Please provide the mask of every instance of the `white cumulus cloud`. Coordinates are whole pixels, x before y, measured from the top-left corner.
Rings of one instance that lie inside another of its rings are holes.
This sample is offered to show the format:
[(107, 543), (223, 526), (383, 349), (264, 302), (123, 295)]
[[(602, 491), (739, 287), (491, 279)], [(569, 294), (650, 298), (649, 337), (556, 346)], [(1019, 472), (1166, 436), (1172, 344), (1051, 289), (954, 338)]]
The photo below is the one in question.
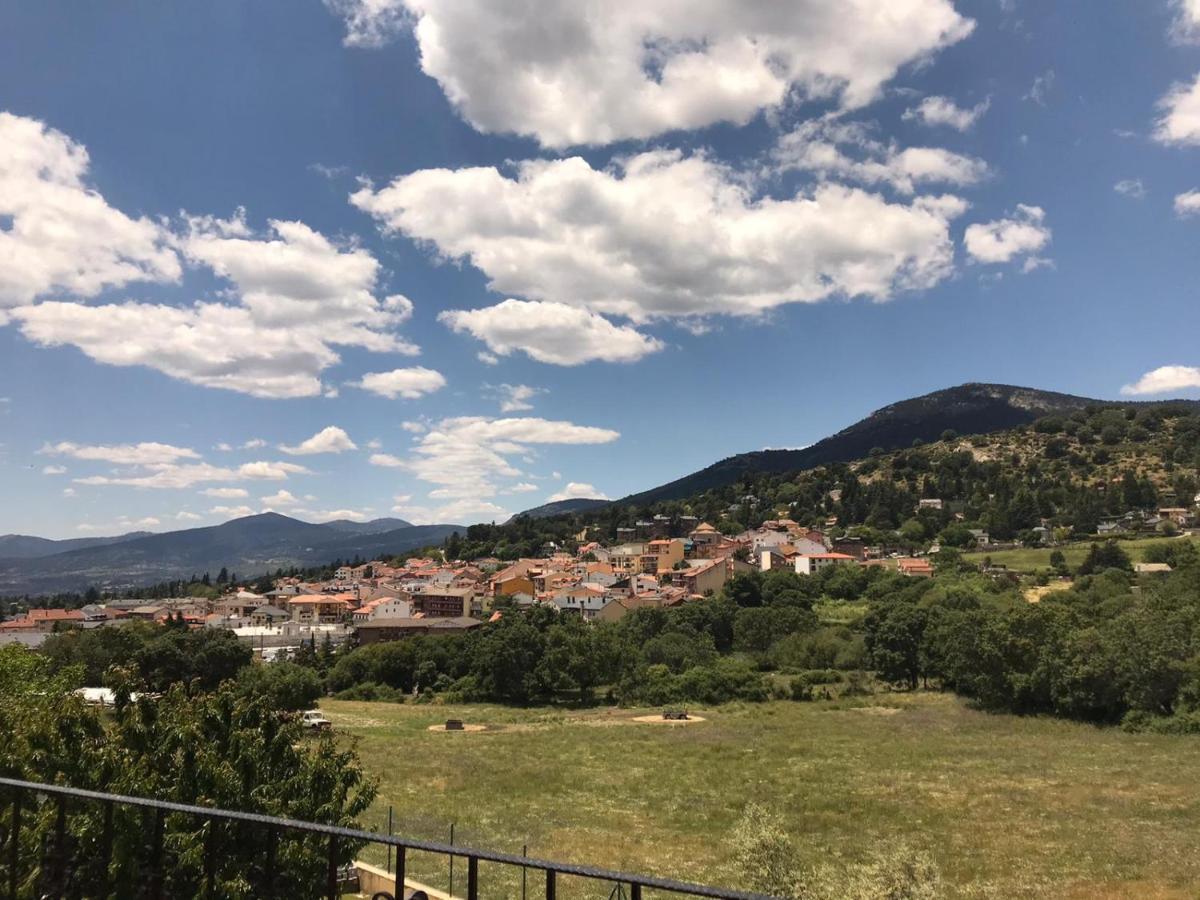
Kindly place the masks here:
[(331, 453), (339, 453), (350, 450), (356, 450), (357, 446), (342, 428), (335, 426), (327, 426), (309, 438), (296, 445), (280, 445), (279, 449), (290, 455), (309, 455)]
[(367, 373), (354, 386), (391, 399), (397, 398), (414, 399), (439, 390), (446, 385), (446, 380), (440, 372), (424, 367), (409, 367), (385, 372)]
[[(931, 287), (952, 272), (954, 255), (948, 225), (967, 205), (953, 197), (920, 197), (904, 204), (858, 189), (828, 183), (783, 199), (756, 195), (736, 172), (701, 155), (686, 157), (676, 151), (651, 151), (621, 160), (608, 169), (594, 169), (582, 158), (521, 162), (513, 179), (492, 168), (423, 170), (397, 179), (381, 190), (365, 188), (351, 196), (354, 204), (375, 216), (385, 228), (432, 244), (444, 258), (468, 260), (487, 275), (493, 291), (640, 320), (670, 316), (696, 317), (720, 313), (753, 315), (790, 302), (815, 302), (836, 296), (887, 299), (898, 291)], [(451, 325), (480, 321), (455, 316)]]
[(335, 346), (359, 346), (371, 351), (416, 354), (419, 349), (394, 332), (412, 313), (412, 302), (400, 295), (377, 298), (374, 292), (380, 264), (367, 252), (357, 247), (340, 247), (301, 222), (271, 221), (269, 234), (254, 235), (240, 214), (229, 220), (193, 216), (174, 242), (191, 265), (205, 267), (234, 284), (233, 302), (197, 302), (186, 307), (129, 301), (92, 306), (60, 299), (13, 309), (10, 315), (26, 338), (43, 346), (75, 346), (97, 362), (120, 366), (145, 366), (190, 383), (269, 398), (314, 397), (328, 392), (320, 374), (341, 360)]
[(1138, 200), (1146, 198), (1147, 193), (1146, 189), (1141, 179), (1124, 179), (1114, 183), (1114, 191), (1123, 196)]
[(248, 491), (242, 488), (224, 487), (219, 488), (209, 488), (202, 491), (202, 495), (220, 499), (240, 499), (248, 497)]
[(960, 107), (952, 99), (942, 96), (927, 96), (917, 106), (907, 109), (901, 117), (906, 120), (916, 120), (928, 126), (947, 126), (961, 132), (967, 131), (980, 119), (990, 106), (990, 99), (986, 99), (972, 107)]
[(1177, 195), (1174, 199), (1174, 209), (1176, 214), (1181, 217), (1200, 215), (1200, 190), (1192, 190)]
[(1194, 367), (1178, 365), (1168, 365), (1153, 370), (1145, 374), (1137, 381), (1122, 387), (1121, 393), (1128, 396), (1151, 395), (1190, 389), (1200, 388), (1200, 367)]
[(541, 363), (571, 366), (595, 361), (616, 362), (632, 362), (664, 348), (662, 342), (625, 325), (616, 325), (598, 314), (557, 302), (508, 299), (494, 306), (473, 310), (448, 310), (439, 314), (438, 319), (457, 333), (466, 333), (484, 342), (493, 353), (504, 357), (518, 351)]
[(105, 289), (122, 287), (133, 282), (175, 282), (183, 270), (162, 226), (146, 218), (131, 218), (113, 207), (88, 183), (89, 155), (83, 146), (38, 120), (0, 112), (0, 221), (8, 220), (0, 229), (0, 308), (25, 305), (52, 292), (91, 298)]
[(1189, 84), (1176, 84), (1159, 102), (1160, 116), (1157, 121), (1154, 133), (1154, 139), (1163, 144), (1188, 145), (1200, 145), (1200, 74)]
[(774, 152), (775, 161), (781, 169), (796, 169), (813, 172), (822, 177), (852, 181), (869, 185), (886, 184), (903, 194), (912, 194), (923, 185), (944, 184), (960, 187), (976, 184), (988, 175), (988, 167), (984, 161), (936, 147), (912, 147), (901, 149), (873, 138), (868, 129), (860, 124), (815, 120), (802, 124), (780, 138)]
[(605, 500), (610, 499), (590, 483), (576, 482), (568, 482), (561, 491), (549, 496), (546, 502), (556, 502), (571, 499), (600, 499)]
[(969, 255), (977, 262), (991, 264), (1006, 263), (1018, 257), (1023, 258), (1023, 267), (1027, 271), (1049, 263), (1037, 255), (1051, 241), (1051, 231), (1045, 224), (1045, 211), (1039, 207), (1019, 204), (1014, 213), (1008, 217), (985, 223), (976, 223), (967, 227), (964, 236), (964, 245)]
[(144, 442), (136, 444), (108, 445), (84, 445), (66, 441), (53, 444), (46, 444), (37, 452), (50, 455), (63, 455), (82, 460), (111, 462), (120, 465), (146, 466), (155, 464), (172, 463), (182, 459), (199, 459), (200, 455), (194, 450), (157, 442)]
[(969, 36), (975, 23), (958, 14), (949, 0), (795, 0), (707, 0), (695, 4), (671, 0), (645, 0), (636, 4), (583, 0), (532, 0), (520, 4), (474, 0), (326, 0), (347, 20), (349, 44), (375, 45), (411, 21), (423, 71), (436, 80), (463, 117), (480, 131), (526, 133), (549, 147), (607, 143), (628, 138), (646, 138), (677, 129), (697, 129), (722, 121), (745, 124), (761, 111), (779, 107), (790, 99), (831, 99), (846, 109), (870, 103), (901, 69)]

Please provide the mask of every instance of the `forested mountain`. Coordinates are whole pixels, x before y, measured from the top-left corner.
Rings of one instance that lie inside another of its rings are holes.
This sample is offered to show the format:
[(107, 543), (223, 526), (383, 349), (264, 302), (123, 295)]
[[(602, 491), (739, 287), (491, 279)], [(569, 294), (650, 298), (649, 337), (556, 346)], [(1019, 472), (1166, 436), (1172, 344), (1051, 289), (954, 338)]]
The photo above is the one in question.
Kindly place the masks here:
[(544, 518), (572, 513), (578, 513), (596, 509), (607, 505), (610, 501), (598, 499), (582, 498), (574, 498), (565, 500), (551, 502), (522, 512), (517, 515), (535, 518)]
[(16, 534), (0, 535), (0, 560), (36, 558), (77, 549), (108, 545), (148, 536), (152, 532), (138, 531), (117, 536), (80, 538), (56, 540), (34, 536)]
[[(794, 472), (832, 463), (845, 462), (865, 457), (874, 449), (895, 450), (910, 446), (914, 440), (935, 441), (947, 429), (963, 434), (984, 434), (1012, 428), (1051, 414), (1067, 414), (1097, 405), (1150, 408), (1164, 404), (1139, 402), (1119, 403), (1008, 385), (970, 383), (895, 403), (883, 408), (839, 432), (808, 447), (794, 450), (767, 450), (735, 455), (670, 483), (623, 498), (621, 504), (645, 505), (664, 500), (678, 500), (762, 474)], [(1194, 410), (1200, 410), (1199, 401), (1178, 401)]]
[[(947, 428), (931, 442), (913, 438), (907, 448), (888, 452), (877, 446), (856, 459), (785, 472), (742, 472), (734, 482), (698, 491), (686, 498), (644, 503), (621, 501), (596, 510), (539, 520), (519, 519), (501, 526), (472, 526), (467, 532), (460, 552), (498, 555), (505, 558), (536, 553), (548, 540), (569, 548), (580, 529), (590, 525), (598, 538), (613, 539), (617, 529), (654, 515), (691, 516), (713, 523), (722, 533), (733, 534), (782, 516), (836, 533), (858, 534), (870, 541), (894, 541), (916, 546), (940, 536), (944, 543), (969, 543), (968, 528), (982, 529), (998, 540), (1031, 540), (1030, 530), (1043, 525), (1078, 535), (1093, 535), (1103, 519), (1131, 512), (1151, 513), (1161, 506), (1191, 506), (1200, 487), (1200, 408), (1192, 402), (1130, 405), (1095, 402), (1062, 414), (1045, 415), (1008, 430), (965, 436)], [(941, 500), (941, 508), (918, 509), (920, 499)]]
[[(148, 584), (226, 568), (246, 577), (282, 568), (322, 564), (334, 558), (367, 558), (402, 553), (442, 541), (461, 526), (449, 525), (414, 526), (399, 520), (377, 520), (373, 523), (343, 523), (311, 524), (272, 512), (233, 520), (221, 525), (150, 535), (101, 546), (89, 546), (35, 558), (0, 560), (0, 595), (81, 590), (89, 586), (112, 589)], [(387, 528), (393, 522), (401, 522), (400, 527)]]

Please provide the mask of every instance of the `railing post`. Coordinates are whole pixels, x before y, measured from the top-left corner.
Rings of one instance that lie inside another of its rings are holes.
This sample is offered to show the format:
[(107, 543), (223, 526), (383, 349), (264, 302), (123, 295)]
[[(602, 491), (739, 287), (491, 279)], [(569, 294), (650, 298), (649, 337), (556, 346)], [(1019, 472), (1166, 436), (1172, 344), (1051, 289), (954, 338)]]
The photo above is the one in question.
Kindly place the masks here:
[(402, 846), (396, 848), (396, 898), (403, 898), (405, 889), (406, 871), (406, 847)]
[(468, 856), (468, 877), (467, 900), (478, 900), (478, 859), (473, 856)]
[[(522, 876), (522, 900), (526, 900), (527, 876), (527, 867), (523, 864), (521, 868)], [(522, 847), (522, 857), (528, 857), (528, 846), (527, 844)]]
[(326, 892), (328, 900), (338, 900), (337, 861), (337, 835), (330, 835), (328, 855), (327, 880), (327, 890)]
[[(449, 883), (448, 894), (453, 898), (454, 884), (454, 856), (452, 852), (449, 856)], [(451, 822), (449, 844), (453, 847), (454, 841), (455, 825)]]
[(556, 872), (552, 869), (546, 869), (546, 900), (556, 900)]
[[(390, 838), (393, 834), (393, 807), (389, 804), (388, 811), (388, 835)], [(393, 849), (391, 844), (387, 844), (387, 864), (386, 871), (390, 873), (392, 870), (392, 855)]]
[(15, 791), (13, 796), (12, 811), (12, 823), (10, 841), (9, 866), (9, 900), (17, 900), (18, 875), (19, 863), (19, 843), (21, 823), (21, 795), (19, 791)]
[(641, 884), (632, 883), (630, 887), (630, 900), (642, 900)]

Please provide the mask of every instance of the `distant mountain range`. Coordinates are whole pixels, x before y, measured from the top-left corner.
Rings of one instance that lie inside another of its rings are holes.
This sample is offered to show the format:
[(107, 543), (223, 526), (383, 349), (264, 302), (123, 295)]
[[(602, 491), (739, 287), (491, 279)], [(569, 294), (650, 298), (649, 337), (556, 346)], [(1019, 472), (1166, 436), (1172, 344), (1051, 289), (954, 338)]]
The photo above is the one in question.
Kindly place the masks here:
[(0, 536), (0, 595), (81, 590), (93, 584), (102, 589), (119, 589), (210, 572), (214, 575), (223, 567), (244, 577), (290, 567), (320, 565), (336, 559), (369, 558), (404, 553), (424, 546), (439, 544), (454, 531), (466, 531), (462, 525), (415, 525), (400, 519), (381, 519), (360, 523), (343, 520), (315, 525), (272, 512), (231, 520), (221, 525), (156, 534), (136, 533), (114, 537), (55, 541), (18, 535)]

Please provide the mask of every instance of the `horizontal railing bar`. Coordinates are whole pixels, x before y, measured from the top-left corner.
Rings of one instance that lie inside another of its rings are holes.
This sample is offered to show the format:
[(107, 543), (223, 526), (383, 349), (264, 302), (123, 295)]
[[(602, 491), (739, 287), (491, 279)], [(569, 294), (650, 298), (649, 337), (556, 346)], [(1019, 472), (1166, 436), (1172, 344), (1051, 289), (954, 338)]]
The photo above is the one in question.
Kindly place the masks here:
[(86, 800), (115, 803), (194, 816), (244, 822), (271, 827), (335, 836), (346, 839), (450, 856), (473, 857), (485, 861), (560, 873), (566, 875), (640, 886), (668, 892), (726, 900), (774, 900), (769, 895), (740, 891), (549, 860), (437, 842), (415, 840), (300, 820), (179, 803), (6, 778), (0, 778), (0, 787)]

